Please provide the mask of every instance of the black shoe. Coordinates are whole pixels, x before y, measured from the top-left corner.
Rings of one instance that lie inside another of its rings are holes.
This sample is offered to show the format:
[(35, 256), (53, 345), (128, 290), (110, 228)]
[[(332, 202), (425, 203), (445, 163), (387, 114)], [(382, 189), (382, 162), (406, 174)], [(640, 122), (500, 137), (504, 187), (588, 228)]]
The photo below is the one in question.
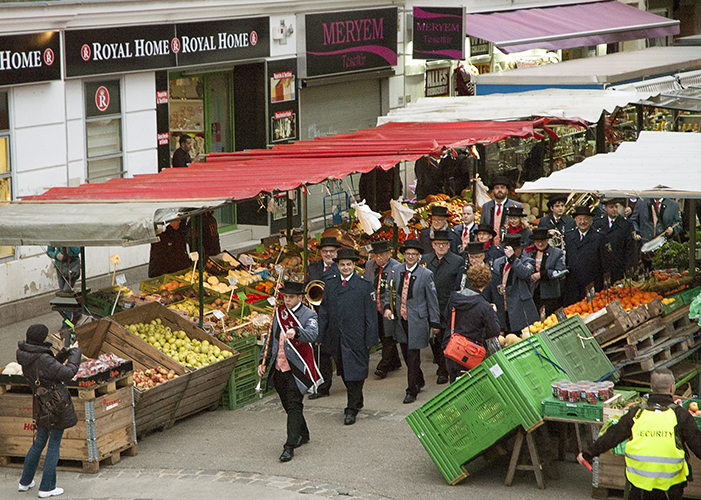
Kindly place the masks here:
[(326, 397), (330, 396), (330, 393), (322, 393), (318, 392), (308, 396), (309, 401), (310, 400), (314, 400), (319, 398)]
[(345, 416), (344, 425), (353, 425), (356, 421), (356, 416), (352, 414), (348, 414)]
[(375, 375), (381, 379), (382, 379), (386, 378), (387, 374), (388, 373), (379, 369), (376, 369), (374, 373)]
[(437, 384), (440, 385), (446, 384), (450, 381), (449, 380), (447, 376), (440, 375), (442, 376), (438, 376), (437, 380)]
[(408, 404), (413, 403), (416, 401), (416, 396), (415, 396), (408, 394), (407, 394), (404, 399), (403, 402), (404, 404)]
[(287, 462), (291, 461), (294, 455), (294, 450), (292, 449), (284, 449), (283, 453), (280, 455), (279, 460), (282, 462)]

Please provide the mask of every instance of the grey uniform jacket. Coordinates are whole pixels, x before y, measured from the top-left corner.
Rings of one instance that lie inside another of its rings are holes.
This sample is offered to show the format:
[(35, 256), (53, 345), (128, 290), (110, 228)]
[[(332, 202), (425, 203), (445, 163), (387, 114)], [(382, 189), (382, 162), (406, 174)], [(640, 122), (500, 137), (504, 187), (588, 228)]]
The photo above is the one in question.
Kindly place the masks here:
[[(564, 255), (561, 249), (548, 245), (543, 255), (540, 269), (541, 279), (539, 280), (540, 294), (541, 299), (550, 299), (559, 297), (561, 295), (560, 282), (560, 278), (554, 278), (553, 273), (565, 270), (566, 266), (564, 260)], [(534, 249), (530, 252), (526, 252), (526, 255), (535, 261), (537, 250)], [(535, 263), (534, 265), (534, 273), (535, 271)]]
[[(538, 313), (533, 300), (533, 290), (530, 277), (534, 270), (534, 261), (529, 257), (524, 255), (511, 260), (511, 269), (504, 295), (498, 294), (498, 286), (502, 284), (502, 272), (506, 263), (510, 260), (506, 256), (495, 259), (492, 274), (492, 280), (483, 293), (488, 301), (496, 305), (502, 331), (506, 331), (507, 324), (506, 320), (508, 310), (509, 332), (516, 332), (530, 325), (539, 319)], [(506, 309), (503, 301), (506, 296)]]

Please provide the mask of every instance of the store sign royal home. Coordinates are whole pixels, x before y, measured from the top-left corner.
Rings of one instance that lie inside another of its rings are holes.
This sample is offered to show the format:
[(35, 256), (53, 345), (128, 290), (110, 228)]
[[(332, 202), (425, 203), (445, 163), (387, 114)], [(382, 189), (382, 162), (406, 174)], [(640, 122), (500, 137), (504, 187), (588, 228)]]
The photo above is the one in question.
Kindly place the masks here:
[(465, 17), (463, 8), (441, 8), (413, 7), (413, 51), (412, 55), (413, 59), (434, 60), (463, 60), (465, 56), (464, 46), (465, 42)]
[(85, 30), (65, 31), (66, 65), (66, 77), (74, 77), (134, 71), (155, 70), (266, 57), (270, 54), (269, 17), (225, 20), (220, 21), (161, 25), (151, 25)]
[(397, 64), (397, 34), (398, 12), (396, 7), (383, 9), (348, 11), (305, 15), (306, 45), (306, 77), (337, 74), (374, 69), (388, 68)]
[(61, 48), (59, 31), (22, 35), (6, 36), (0, 37), (0, 85), (9, 85), (56, 80), (61, 80)]

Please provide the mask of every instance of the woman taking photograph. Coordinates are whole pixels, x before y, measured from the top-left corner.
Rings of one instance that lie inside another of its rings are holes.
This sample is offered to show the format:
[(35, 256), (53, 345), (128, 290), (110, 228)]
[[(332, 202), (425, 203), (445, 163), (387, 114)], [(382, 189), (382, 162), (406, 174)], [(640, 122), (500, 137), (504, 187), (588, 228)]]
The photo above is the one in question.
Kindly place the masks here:
[(35, 393), (38, 379), (39, 386), (49, 389), (55, 388), (61, 395), (67, 406), (57, 415), (48, 415), (42, 406), (38, 404), (36, 394), (33, 403), (33, 415), (36, 425), (36, 433), (34, 441), (25, 459), (23, 473), (19, 483), (19, 491), (26, 491), (35, 486), (34, 477), (42, 452), (48, 441), (48, 447), (43, 467), (42, 481), (39, 488), (38, 497), (43, 498), (61, 495), (65, 490), (56, 486), (56, 468), (59, 460), (61, 440), (64, 430), (77, 425), (77, 416), (69, 394), (64, 382), (71, 380), (77, 372), (80, 364), (81, 352), (76, 342), (67, 349), (62, 349), (55, 357), (50, 349), (51, 344), (45, 342), (48, 335), (48, 327), (36, 324), (29, 327), (26, 334), (26, 341), (19, 341), (16, 356), (17, 361), (22, 367), (24, 375)]

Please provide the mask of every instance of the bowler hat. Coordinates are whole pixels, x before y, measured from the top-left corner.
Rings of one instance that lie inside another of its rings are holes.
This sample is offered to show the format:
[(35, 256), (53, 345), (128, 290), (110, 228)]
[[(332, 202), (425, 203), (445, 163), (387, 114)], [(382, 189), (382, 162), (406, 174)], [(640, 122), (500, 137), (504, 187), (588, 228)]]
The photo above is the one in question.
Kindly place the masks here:
[(343, 260), (353, 260), (354, 262), (360, 260), (360, 257), (355, 249), (349, 248), (341, 248), (337, 253), (337, 257), (332, 260), (337, 263)]
[(492, 180), (490, 186), (491, 189), (495, 189), (493, 188), (498, 185), (503, 185), (510, 189), (511, 185), (511, 182), (507, 177), (499, 175), (496, 175)]
[(304, 284), (300, 282), (290, 281), (284, 281), (283, 286), (282, 292), (285, 294), (293, 294), (298, 295), (305, 294), (305, 288)]
[(502, 240), (502, 247), (505, 247), (509, 246), (513, 248), (519, 248), (522, 246), (521, 241), (521, 236), (517, 234), (506, 234)]
[(406, 252), (407, 249), (414, 249), (422, 253), (425, 251), (417, 239), (409, 239), (404, 242), (404, 246), (400, 247), (400, 252), (402, 253)]
[(29, 327), (26, 333), (26, 342), (30, 344), (37, 345), (42, 345), (45, 341), (49, 333), (48, 329), (45, 325), (41, 324), (34, 324)]
[(322, 237), (319, 244), (319, 248), (330, 247), (342, 248), (342, 246), (338, 241), (336, 237)]
[(576, 206), (575, 209), (574, 216), (582, 215), (586, 216), (593, 217), (593, 215), (589, 207), (585, 206)]
[(431, 241), (450, 241), (450, 232), (446, 230), (434, 230), (434, 233), (432, 238), (431, 236)]
[(492, 237), (496, 237), (496, 233), (492, 226), (487, 224), (479, 224), (475, 232), (477, 233), (481, 232), (485, 232), (490, 233)]
[(508, 216), (517, 217), (525, 217), (524, 209), (520, 206), (510, 206), (505, 209), (505, 213), (508, 218)]
[(430, 211), (430, 215), (433, 216), (444, 217), (448, 217), (448, 210), (446, 206), (440, 205), (435, 205), (431, 207)]
[(372, 249), (372, 253), (375, 254), (379, 254), (390, 251), (389, 244), (389, 242), (385, 240), (380, 240), (382, 241), (376, 241), (371, 243)]
[(622, 203), (624, 201), (619, 198), (605, 198), (600, 200), (600, 205), (603, 206), (611, 204)]
[(541, 227), (533, 229), (532, 236), (531, 234), (530, 239), (534, 241), (539, 240), (548, 240), (550, 239), (549, 232), (547, 228), (539, 228)]
[(549, 197), (549, 198), (547, 202), (547, 207), (552, 210), (552, 206), (557, 202), (561, 202), (565, 203), (567, 199), (567, 195), (563, 194), (554, 194)]
[(482, 242), (474, 241), (476, 242), (469, 242), (467, 246), (467, 254), (470, 255), (482, 254), (485, 253), (484, 243)]

